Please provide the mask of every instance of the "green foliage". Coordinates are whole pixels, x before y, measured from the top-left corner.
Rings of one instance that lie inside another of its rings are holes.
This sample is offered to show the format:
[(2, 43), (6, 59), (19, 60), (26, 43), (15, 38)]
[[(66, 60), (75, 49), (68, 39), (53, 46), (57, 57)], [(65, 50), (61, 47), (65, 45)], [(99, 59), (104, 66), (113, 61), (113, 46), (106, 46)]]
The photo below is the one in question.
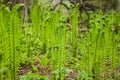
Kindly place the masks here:
[[(58, 67), (59, 69), (63, 66), (64, 66), (66, 54), (65, 46), (66, 34), (66, 28), (65, 24), (66, 22), (64, 17), (62, 17), (62, 13), (60, 11), (56, 12), (54, 12), (49, 9), (47, 10), (49, 11), (42, 10), (43, 7), (37, 4), (38, 5), (35, 5), (31, 10), (31, 12), (32, 26), (33, 24), (32, 29), (33, 30), (32, 33), (37, 36), (40, 40), (42, 48), (41, 46), (41, 54), (45, 54), (43, 55), (42, 56), (40, 61), (39, 59), (40, 64), (45, 68), (47, 66), (48, 62), (48, 61), (50, 61), (49, 64), (53, 65), (51, 66), (53, 70), (56, 70)], [(59, 70), (59, 76), (60, 78), (60, 74), (61, 74)], [(37, 12), (36, 10), (37, 8)], [(49, 60), (47, 59), (49, 58)]]
[[(4, 5), (0, 7), (0, 60), (0, 74), (1, 80), (16, 80), (18, 79), (18, 74), (19, 66), (24, 67), (23, 65), (27, 66), (27, 62), (32, 67), (32, 71), (36, 71), (36, 73), (32, 73), (32, 72), (25, 74), (19, 77), (22, 80), (36, 79), (39, 80), (64, 80), (72, 72), (76, 74), (74, 79), (81, 80), (95, 80), (108, 79), (110, 80), (115, 79), (114, 78), (115, 73), (118, 77), (119, 75), (120, 74), (116, 74), (116, 69), (120, 69), (120, 64), (119, 60), (120, 54), (119, 55), (120, 41), (119, 43), (120, 37), (120, 25), (119, 21), (120, 17), (119, 13), (117, 12), (112, 11), (104, 14), (100, 11), (96, 11), (96, 12), (90, 14), (90, 18), (89, 23), (86, 25), (90, 27), (89, 28), (89, 29), (84, 27), (85, 25), (78, 25), (79, 21), (79, 10), (77, 5), (75, 8), (70, 8), (70, 13), (69, 17), (64, 17), (61, 11), (62, 10), (52, 11), (52, 7), (48, 8), (48, 4), (44, 3), (43, 3), (39, 0), (30, 10), (30, 22), (23, 22), (22, 24), (22, 19), (20, 13), (21, 8), (24, 4), (18, 4), (11, 10), (10, 11), (9, 7), (5, 7)], [(38, 66), (42, 66), (43, 70), (49, 68), (52, 75), (50, 78), (46, 75), (45, 77), (37, 73), (39, 73)], [(79, 31), (83, 28), (88, 30)], [(35, 64), (36, 60), (38, 63), (37, 67)], [(108, 77), (107, 73), (111, 74)], [(44, 7), (43, 4), (47, 4)]]
[[(117, 56), (118, 54), (118, 37), (119, 39), (118, 33), (116, 33), (114, 24), (118, 23), (115, 21), (116, 17), (119, 14), (112, 12), (105, 15), (102, 15), (102, 13), (97, 12), (97, 14), (93, 13), (95, 14), (91, 15), (90, 25), (91, 27), (89, 32), (86, 37), (82, 39), (82, 45), (81, 43), (82, 50), (81, 48), (82, 54), (82, 59), (80, 63), (81, 70), (85, 70), (86, 73), (90, 75), (88, 76), (92, 76), (94, 75), (98, 80), (101, 75), (103, 79), (104, 79), (107, 73), (110, 73), (109, 79), (111, 79), (113, 78), (116, 67), (117, 62), (118, 58)], [(84, 67), (87, 65), (89, 67)]]
[(17, 73), (19, 65), (20, 62), (18, 57), (19, 55), (20, 38), (21, 34), (21, 27), (22, 23), (20, 23), (21, 21), (20, 17), (19, 19), (20, 16), (18, 10), (24, 5), (22, 4), (17, 4), (12, 10), (11, 12), (8, 7), (4, 7), (4, 8), (0, 10), (0, 26), (1, 24), (0, 33), (0, 37), (1, 35), (0, 42), (0, 56), (1, 54), (0, 58), (1, 56), (0, 66), (1, 64), (0, 68), (1, 70), (5, 69), (4, 72), (5, 70), (4, 74), (0, 75), (3, 77), (0, 79), (5, 80), (16, 80), (18, 78)]
[(72, 46), (72, 51), (73, 49), (72, 53), (73, 51), (73, 57), (76, 57), (77, 49), (78, 35), (78, 19), (79, 13), (78, 6), (72, 11), (71, 12), (70, 21), (71, 27), (72, 33), (71, 31), (72, 35), (71, 33), (72, 38), (71, 40)]
[(78, 69), (78, 73), (77, 80), (85, 80), (83, 79), (88, 80), (94, 80), (88, 75), (90, 74), (88, 74), (84, 71), (79, 71)]
[[(64, 80), (65, 77), (71, 72), (73, 71), (68, 68), (64, 68), (62, 67), (59, 69), (57, 69), (53, 71), (53, 73), (55, 76), (54, 75), (54, 80), (59, 80), (57, 79)], [(61, 77), (60, 79), (59, 72), (61, 72)]]
[(28, 74), (20, 76), (20, 80), (28, 80), (32, 79), (43, 80), (50, 80), (49, 77), (45, 76), (42, 76), (38, 74), (34, 74), (30, 72)]

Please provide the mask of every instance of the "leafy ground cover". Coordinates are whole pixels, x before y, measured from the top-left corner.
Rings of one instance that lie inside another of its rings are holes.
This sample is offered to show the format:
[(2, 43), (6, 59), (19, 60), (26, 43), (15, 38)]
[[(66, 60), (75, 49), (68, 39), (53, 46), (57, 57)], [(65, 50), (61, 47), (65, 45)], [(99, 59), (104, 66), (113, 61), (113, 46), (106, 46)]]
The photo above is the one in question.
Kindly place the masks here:
[[(78, 6), (71, 8), (69, 12), (69, 16), (65, 17), (61, 11), (62, 10), (52, 11), (52, 8), (48, 8), (45, 6), (36, 3), (31, 9), (29, 16), (29, 21), (23, 21), (21, 15), (22, 12), (20, 11), (24, 4), (18, 4), (11, 10), (5, 6), (0, 7), (0, 63), (0, 76), (1, 80), (57, 80), (120, 80), (120, 64), (119, 60), (120, 56), (120, 23), (119, 21), (120, 17), (119, 12), (113, 11), (109, 11), (103, 14), (103, 11), (98, 10), (94, 12), (90, 13), (90, 19), (87, 24), (83, 24), (79, 25), (79, 11)], [(84, 18), (86, 16), (83, 14)]]

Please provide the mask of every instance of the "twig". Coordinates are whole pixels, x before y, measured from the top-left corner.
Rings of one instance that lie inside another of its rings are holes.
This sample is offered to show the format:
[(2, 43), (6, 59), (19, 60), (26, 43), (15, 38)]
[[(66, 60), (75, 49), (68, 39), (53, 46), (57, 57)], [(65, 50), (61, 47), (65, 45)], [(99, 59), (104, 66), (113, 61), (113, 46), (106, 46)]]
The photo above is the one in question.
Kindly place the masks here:
[(63, 4), (63, 0), (60, 0), (60, 2), (56, 4), (53, 8), (54, 11), (58, 5), (62, 5), (67, 9), (69, 10), (69, 8), (64, 2)]
[(88, 21), (88, 19), (86, 19), (82, 21), (77, 24), (82, 24)]
[[(77, 24), (82, 24), (88, 21), (89, 19), (89, 15), (84, 5), (82, 0), (79, 0), (80, 8), (80, 18), (84, 21), (82, 21)], [(87, 16), (87, 19), (83, 20), (81, 13), (82, 15), (82, 11), (84, 11)]]

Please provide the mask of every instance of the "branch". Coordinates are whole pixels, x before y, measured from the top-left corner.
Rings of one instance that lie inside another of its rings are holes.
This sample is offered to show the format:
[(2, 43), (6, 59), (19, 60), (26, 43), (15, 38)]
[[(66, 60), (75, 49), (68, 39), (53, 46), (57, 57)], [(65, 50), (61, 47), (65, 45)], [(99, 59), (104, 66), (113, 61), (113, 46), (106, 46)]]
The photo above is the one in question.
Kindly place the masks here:
[[(89, 15), (82, 1), (82, 0), (79, 1), (80, 7), (80, 17), (83, 21), (78, 23), (78, 24), (82, 24), (88, 21), (89, 19)], [(87, 19), (83, 20), (81, 13), (82, 15), (82, 11), (84, 11), (87, 16)]]
[(68, 11), (69, 9), (69, 8), (66, 4), (61, 1), (63, 0), (60, 0), (60, 2), (56, 4), (53, 8), (54, 11), (58, 5), (63, 5)]

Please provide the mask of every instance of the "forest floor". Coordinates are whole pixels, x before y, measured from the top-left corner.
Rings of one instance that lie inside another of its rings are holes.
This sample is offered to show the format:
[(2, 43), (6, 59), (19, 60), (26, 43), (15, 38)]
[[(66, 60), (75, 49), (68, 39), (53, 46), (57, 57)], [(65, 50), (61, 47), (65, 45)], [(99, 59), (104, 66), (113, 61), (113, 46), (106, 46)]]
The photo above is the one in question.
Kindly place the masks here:
[[(34, 66), (38, 67), (37, 68), (37, 71), (33, 70), (31, 64), (19, 67), (18, 75), (20, 76), (25, 75), (30, 72), (35, 73), (33, 74), (38, 73), (42, 76), (45, 76), (43, 75), (48, 76), (51, 78), (53, 74), (51, 69), (49, 65), (46, 66), (46, 68), (43, 68), (42, 65), (40, 65), (39, 61), (35, 61), (37, 62), (34, 62)], [(65, 80), (69, 80), (67, 79), (71, 80), (74, 80), (77, 76), (78, 75), (76, 70), (72, 69), (71, 66), (67, 67), (67, 68), (71, 69), (71, 71), (65, 78)], [(33, 80), (35, 79), (30, 79)]]
[[(37, 62), (34, 62), (34, 66), (38, 67), (37, 68), (37, 71), (33, 70), (31, 64), (26, 65), (19, 67), (18, 75), (20, 76), (25, 75), (30, 72), (34, 73), (34, 74), (38, 73), (42, 76), (47, 76), (51, 78), (53, 75), (52, 71), (49, 65), (46, 66), (46, 68), (43, 68), (42, 65), (40, 65), (39, 61), (35, 61)], [(67, 76), (66, 76), (64, 80), (75, 80), (78, 74), (76, 70), (72, 69), (71, 66), (66, 67), (72, 70)], [(120, 74), (120, 68), (116, 68), (116, 69), (114, 73), (114, 80), (119, 80), (118, 77), (119, 72)], [(106, 74), (106, 77), (111, 77), (110, 73), (108, 71)], [(35, 79), (30, 79), (33, 80), (37, 80)], [(52, 78), (51, 80), (53, 80)]]

